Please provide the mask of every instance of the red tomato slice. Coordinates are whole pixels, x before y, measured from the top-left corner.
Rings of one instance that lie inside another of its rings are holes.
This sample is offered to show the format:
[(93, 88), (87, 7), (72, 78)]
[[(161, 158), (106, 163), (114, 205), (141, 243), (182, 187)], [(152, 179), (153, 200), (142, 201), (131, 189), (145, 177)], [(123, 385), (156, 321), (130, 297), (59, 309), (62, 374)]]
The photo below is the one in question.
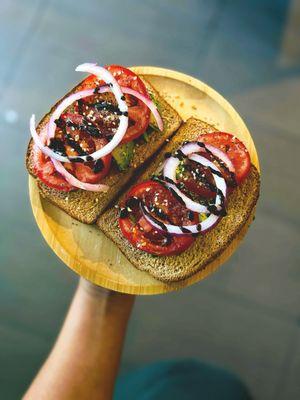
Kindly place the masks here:
[[(181, 174), (183, 175), (178, 177), (178, 183), (184, 184), (182, 189), (188, 197), (191, 193), (201, 198), (214, 198), (216, 194), (208, 188), (203, 183), (198, 180), (194, 178), (191, 172), (186, 170)], [(194, 161), (188, 160), (188, 164), (190, 165), (193, 170), (198, 169), (200, 173), (204, 175), (204, 176), (210, 184), (214, 184), (214, 179), (211, 172), (207, 169), (198, 164)], [(204, 153), (200, 155), (207, 158)]]
[(218, 148), (226, 153), (232, 162), (235, 168), (235, 172), (236, 178), (238, 184), (244, 180), (248, 174), (251, 166), (251, 162), (249, 153), (247, 149), (243, 143), (237, 138), (231, 134), (223, 132), (214, 132), (205, 134), (199, 136), (198, 140), (208, 143)]
[[(149, 108), (140, 100), (130, 95), (125, 95), (129, 110), (128, 112), (129, 116), (129, 126), (122, 142), (123, 143), (129, 142), (137, 138), (145, 132), (149, 124), (150, 114)], [(132, 71), (122, 66), (116, 65), (111, 65), (106, 67), (116, 79), (120, 86), (128, 87), (140, 93), (149, 98), (147, 90), (142, 80)], [(99, 85), (97, 77), (91, 75), (83, 82), (83, 89), (94, 88), (97, 84)]]
[[(132, 140), (144, 133), (149, 123), (150, 111), (144, 103), (132, 96), (126, 95), (126, 100), (129, 107), (129, 126), (122, 142), (127, 142)], [(73, 126), (64, 125), (56, 130), (56, 138), (64, 141), (67, 156), (74, 156), (78, 154), (65, 137), (64, 128), (71, 139), (75, 140), (81, 148), (89, 154), (93, 152), (95, 148), (102, 148), (104, 139), (96, 139), (86, 132)], [(49, 186), (66, 192), (75, 188), (68, 184), (62, 176), (55, 170), (51, 161), (41, 154), (35, 157), (35, 168), (40, 179)], [(111, 161), (111, 154), (102, 158), (103, 168), (98, 172), (94, 173), (94, 163), (76, 163), (71, 166), (70, 163), (65, 163), (65, 167), (79, 179), (83, 182), (93, 183), (97, 183), (106, 176), (109, 170)], [(115, 77), (121, 86), (125, 86), (131, 88), (148, 97), (148, 92), (143, 82), (138, 76), (128, 69), (121, 66), (113, 65), (106, 67)], [(78, 105), (74, 104), (62, 115), (61, 119), (65, 123), (69, 121), (79, 126), (83, 120), (83, 116), (78, 113)], [(98, 83), (96, 76), (89, 76), (82, 85), (81, 89), (94, 88)], [(96, 126), (102, 123), (101, 118), (95, 122)], [(108, 134), (114, 127), (108, 126)]]
[[(74, 174), (80, 181), (88, 183), (99, 183), (108, 173), (110, 168), (112, 156), (109, 154), (94, 162), (82, 163), (74, 163)], [(93, 138), (95, 145), (95, 149), (98, 150), (104, 146), (108, 142), (104, 139), (100, 139)], [(99, 172), (94, 171), (95, 164), (99, 166)]]
[(77, 188), (75, 188), (67, 182), (65, 180), (55, 169), (50, 159), (43, 154), (41, 150), (34, 146), (33, 150), (34, 164), (34, 171), (37, 177), (44, 183), (48, 186), (57, 190), (68, 192)]
[[(70, 171), (76, 178), (82, 182), (95, 184), (100, 182), (107, 174), (110, 168), (112, 155), (108, 154), (100, 160), (94, 162), (80, 163), (64, 163), (65, 168), (72, 168)], [(94, 138), (82, 130), (66, 125), (65, 129), (71, 138), (76, 141), (77, 145), (88, 153), (92, 153), (107, 144), (107, 140), (103, 138)], [(66, 124), (70, 122), (74, 124), (79, 125), (83, 123), (83, 116), (79, 114), (73, 114), (68, 112), (63, 114), (61, 118)], [(75, 156), (79, 154), (67, 143), (63, 133), (58, 128), (56, 136), (60, 136), (66, 145), (66, 152), (68, 156)], [(94, 171), (94, 169), (96, 162), (98, 166), (98, 172)]]
[[(132, 208), (132, 212), (125, 218), (119, 218), (119, 226), (125, 238), (137, 248), (149, 253), (157, 255), (174, 255), (179, 254), (187, 249), (194, 241), (193, 235), (177, 236), (173, 236), (157, 230), (153, 228), (151, 224), (145, 219), (139, 205)], [(130, 198), (135, 197), (142, 199), (149, 206), (154, 204), (162, 209), (167, 216), (171, 223), (179, 223), (183, 225), (191, 224), (195, 223), (196, 214), (192, 221), (188, 217), (188, 210), (179, 203), (173, 196), (170, 191), (158, 182), (150, 181), (145, 181), (131, 188), (126, 197), (125, 202)]]

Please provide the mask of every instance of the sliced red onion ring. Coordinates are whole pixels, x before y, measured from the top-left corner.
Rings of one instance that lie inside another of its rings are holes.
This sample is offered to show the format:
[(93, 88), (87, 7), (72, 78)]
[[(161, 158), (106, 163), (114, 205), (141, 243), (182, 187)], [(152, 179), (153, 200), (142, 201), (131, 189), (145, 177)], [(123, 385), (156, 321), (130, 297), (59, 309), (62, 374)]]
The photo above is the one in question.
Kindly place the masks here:
[(193, 153), (204, 152), (207, 150), (206, 149), (219, 159), (224, 162), (225, 166), (226, 165), (230, 172), (235, 173), (235, 169), (231, 161), (225, 152), (224, 152), (216, 147), (206, 143), (202, 142), (191, 142), (182, 146), (181, 151), (186, 155), (192, 154)]
[[(98, 192), (106, 191), (110, 188), (109, 187), (108, 185), (100, 184), (92, 184), (79, 181), (79, 180), (67, 171), (63, 165), (58, 161), (53, 158), (50, 157), (51, 160), (55, 168), (65, 179), (65, 180), (73, 186), (84, 190)], [(38, 136), (38, 138), (42, 145), (47, 139), (47, 127), (45, 127)]]
[(85, 90), (73, 93), (62, 101), (51, 115), (48, 126), (48, 137), (49, 139), (54, 137), (55, 136), (55, 132), (57, 127), (55, 123), (55, 120), (59, 119), (61, 115), (65, 110), (67, 108), (74, 103), (74, 102), (86, 97), (90, 96), (94, 94), (94, 90), (92, 89), (88, 89), (90, 90)]
[(205, 143), (205, 145), (206, 149), (210, 151), (215, 157), (224, 162), (225, 166), (226, 165), (230, 172), (235, 173), (235, 168), (232, 163), (232, 162), (226, 153), (214, 146)]
[(92, 184), (84, 182), (82, 182), (75, 177), (65, 169), (65, 168), (60, 162), (55, 159), (51, 158), (51, 160), (55, 168), (65, 179), (65, 180), (73, 186), (87, 191), (100, 192), (106, 191), (110, 188), (109, 187), (108, 185), (100, 184)]
[(204, 233), (213, 227), (214, 227), (221, 217), (213, 214), (211, 214), (202, 222), (197, 224), (191, 225), (179, 226), (170, 224), (166, 224), (159, 221), (153, 216), (145, 205), (141, 201), (141, 209), (144, 216), (151, 225), (156, 229), (162, 232), (167, 232), (173, 235), (182, 235)]
[[(33, 114), (30, 121), (30, 131), (33, 138), (38, 147), (42, 150), (44, 154), (61, 162), (69, 162), (73, 159), (81, 158), (85, 162), (87, 157), (92, 157), (96, 160), (111, 152), (119, 143), (122, 139), (124, 135), (123, 135), (118, 143), (111, 145), (115, 139), (115, 137), (118, 133), (121, 124), (121, 120), (117, 131), (112, 140), (105, 146), (99, 150), (89, 155), (73, 157), (68, 157), (60, 155), (42, 143), (36, 131), (35, 124), (35, 117)], [(55, 120), (59, 118), (66, 108), (73, 104), (77, 100), (90, 96), (94, 94), (94, 90), (90, 89), (74, 93), (62, 101), (51, 116), (48, 126), (48, 137), (49, 139), (54, 137), (56, 128)], [(125, 93), (130, 94), (138, 98), (145, 103), (153, 114), (160, 130), (163, 131), (163, 121), (154, 103), (149, 99), (138, 92), (129, 88), (123, 87), (120, 89)], [(109, 86), (103, 86), (98, 89), (98, 93), (105, 93), (114, 90)], [(107, 153), (107, 148), (110, 144), (110, 149)], [(102, 149), (106, 149), (104, 154)], [(127, 127), (125, 131), (126, 134)], [(101, 151), (103, 155), (100, 154)]]
[[(226, 198), (227, 186), (224, 178), (213, 172), (220, 173), (219, 169), (210, 161), (203, 157), (197, 154), (193, 154), (189, 156), (191, 160), (211, 168), (211, 170), (213, 177), (214, 178), (216, 187), (220, 190), (222, 194), (224, 199)], [(219, 210), (219, 206), (222, 206), (222, 199), (220, 194), (217, 194), (216, 197), (215, 201), (215, 205)]]
[[(109, 86), (117, 101), (119, 110), (123, 113), (120, 117), (117, 131), (110, 142), (100, 149), (93, 153), (88, 155), (73, 157), (62, 156), (58, 154), (50, 149), (45, 151), (45, 145), (41, 145), (40, 139), (35, 142), (45, 154), (59, 161), (65, 162), (69, 162), (73, 159), (79, 158), (85, 162), (86, 161), (97, 160), (112, 152), (112, 151), (122, 140), (126, 132), (128, 125), (128, 107), (120, 87), (116, 80), (110, 72), (104, 68), (96, 65), (97, 64), (90, 64), (86, 63), (78, 66), (75, 71), (87, 72), (97, 76)], [(49, 137), (54, 137), (56, 127), (54, 120), (60, 116), (64, 109), (73, 103), (77, 99), (81, 92), (77, 92), (65, 99), (62, 103), (64, 103), (64, 108), (59, 106), (59, 112), (54, 112), (54, 118), (51, 119), (51, 124), (48, 131)], [(31, 133), (34, 139), (37, 139), (37, 133), (35, 132), (35, 124), (30, 123)], [(31, 121), (35, 119), (33, 114)]]
[[(153, 101), (148, 98), (137, 91), (133, 90), (133, 89), (121, 86), (121, 89), (123, 93), (132, 95), (140, 100), (149, 108), (153, 115), (157, 123), (158, 127), (160, 131), (163, 131), (163, 121)], [(108, 86), (103, 86), (98, 88), (97, 89), (97, 93), (103, 93), (110, 92), (111, 88)]]
[[(154, 103), (149, 99), (138, 92), (128, 88), (122, 87), (122, 91), (117, 89), (121, 89), (112, 75), (105, 69), (94, 64), (82, 64), (76, 68), (76, 71), (86, 71), (98, 76), (106, 82), (109, 86), (103, 86), (98, 89), (99, 94), (112, 91), (117, 99), (120, 111), (125, 112), (125, 114), (128, 109), (125, 101), (125, 107), (121, 107), (124, 102), (122, 92), (135, 96), (145, 103), (149, 108), (153, 114), (161, 131), (163, 130), (163, 122)], [(50, 157), (56, 170), (62, 175), (63, 175), (67, 182), (78, 188), (91, 191), (103, 191), (109, 188), (107, 185), (99, 184), (91, 184), (80, 181), (67, 171), (61, 162), (69, 162), (74, 158), (80, 158), (85, 162), (87, 156), (67, 157), (60, 155), (45, 145), (44, 135), (38, 135), (35, 126), (35, 117), (33, 114), (30, 120), (30, 131), (35, 143), (45, 155)], [(94, 94), (94, 89), (89, 89), (72, 94), (61, 102), (52, 115), (47, 127), (47, 134), (48, 140), (54, 137), (56, 128), (55, 120), (59, 118), (66, 108), (73, 104), (77, 100), (90, 96)], [(101, 151), (114, 141), (115, 136), (119, 133), (119, 129), (121, 124), (121, 117), (117, 132), (110, 143), (92, 154), (88, 155), (88, 157), (93, 157), (94, 160), (101, 158), (113, 150), (113, 148), (103, 155), (98, 156)], [(127, 125), (125, 131), (119, 141), (115, 146), (121, 141), (127, 129)], [(128, 117), (126, 121), (128, 126)]]
[(158, 111), (158, 110), (153, 101), (148, 98), (140, 93), (130, 88), (125, 87), (121, 87), (121, 88), (123, 92), (124, 93), (132, 95), (142, 101), (149, 108), (153, 115), (157, 123), (158, 127), (160, 131), (163, 131), (164, 125), (163, 126), (163, 121)]
[[(62, 156), (57, 153), (56, 153), (45, 144), (37, 132), (35, 126), (35, 115), (33, 114), (30, 119), (30, 132), (36, 146), (47, 156), (51, 158), (55, 158), (59, 161), (65, 162), (66, 157)], [(69, 162), (68, 158), (67, 157), (67, 162)]]
[[(166, 181), (166, 185), (176, 192), (177, 195), (181, 197), (187, 208), (195, 212), (200, 213), (210, 213), (207, 206), (194, 201), (184, 194), (176, 185), (177, 180), (176, 177), (176, 170), (180, 162), (180, 160), (176, 157), (172, 156), (166, 160), (164, 167), (163, 173), (165, 178), (168, 178), (168, 181)], [(215, 183), (216, 187), (220, 190), (224, 197), (224, 200), (226, 197), (226, 183), (223, 177), (221, 177), (214, 173), (215, 172), (220, 173), (219, 169), (210, 161), (204, 157), (197, 154), (193, 154), (188, 157), (192, 160), (205, 166), (210, 167)], [(217, 194), (215, 200), (215, 206), (219, 212), (223, 204), (222, 199), (220, 194)], [(180, 150), (184, 153), (183, 148), (188, 145), (184, 145)]]
[[(52, 156), (51, 159), (57, 171), (63, 175), (67, 181), (74, 186), (82, 189), (84, 184), (85, 190), (100, 191), (107, 190), (109, 186), (105, 185), (87, 184), (76, 179), (73, 175), (68, 172), (60, 162), (53, 162), (55, 161)], [(163, 130), (163, 122), (154, 103), (138, 92), (126, 87), (120, 87), (124, 93), (130, 94), (138, 98), (146, 104), (149, 108), (153, 114), (157, 122), (158, 126), (161, 131)], [(67, 107), (62, 107), (59, 111), (59, 106), (52, 115), (48, 127), (48, 139), (49, 137), (49, 126), (52, 118), (54, 121), (59, 118), (61, 114), (65, 109)], [(85, 90), (87, 91), (78, 92), (77, 95), (82, 94), (79, 98), (79, 95), (74, 101), (94, 94), (94, 90)], [(103, 93), (111, 91), (111, 88), (107, 86), (99, 87), (98, 93)]]

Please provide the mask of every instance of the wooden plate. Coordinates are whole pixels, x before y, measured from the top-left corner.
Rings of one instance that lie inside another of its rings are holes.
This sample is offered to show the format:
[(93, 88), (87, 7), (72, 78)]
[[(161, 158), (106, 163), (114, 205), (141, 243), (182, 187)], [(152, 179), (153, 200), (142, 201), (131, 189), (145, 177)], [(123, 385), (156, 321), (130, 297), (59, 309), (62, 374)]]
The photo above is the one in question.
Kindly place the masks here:
[[(207, 277), (228, 259), (238, 246), (248, 229), (248, 223), (237, 237), (223, 253), (203, 270), (183, 281), (170, 284), (165, 284), (134, 268), (113, 243), (96, 227), (83, 224), (73, 219), (60, 209), (41, 198), (36, 184), (33, 178), (29, 176), (29, 187), (30, 199), (34, 216), (44, 238), (55, 253), (64, 263), (78, 274), (101, 286), (121, 292), (140, 295), (145, 294), (160, 294), (183, 288)], [(220, 94), (204, 83), (192, 77), (175, 71), (154, 67), (132, 67), (136, 73), (146, 75), (148, 79), (178, 112), (184, 120), (191, 116), (197, 117), (216, 126), (220, 130), (232, 132), (245, 143), (250, 153), (252, 161), (259, 169), (258, 156), (250, 134), (242, 119), (234, 109)]]

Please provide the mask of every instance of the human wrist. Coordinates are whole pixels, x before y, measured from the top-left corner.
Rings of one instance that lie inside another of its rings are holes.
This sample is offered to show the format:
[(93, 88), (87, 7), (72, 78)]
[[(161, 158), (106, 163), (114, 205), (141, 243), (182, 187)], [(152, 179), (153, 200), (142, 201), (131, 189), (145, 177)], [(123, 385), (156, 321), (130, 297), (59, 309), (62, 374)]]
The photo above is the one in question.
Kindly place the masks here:
[(78, 287), (77, 292), (82, 295), (90, 299), (98, 301), (103, 301), (111, 303), (117, 303), (130, 305), (134, 303), (135, 296), (121, 293), (108, 289), (102, 287), (94, 284), (91, 282), (83, 278), (80, 278)]

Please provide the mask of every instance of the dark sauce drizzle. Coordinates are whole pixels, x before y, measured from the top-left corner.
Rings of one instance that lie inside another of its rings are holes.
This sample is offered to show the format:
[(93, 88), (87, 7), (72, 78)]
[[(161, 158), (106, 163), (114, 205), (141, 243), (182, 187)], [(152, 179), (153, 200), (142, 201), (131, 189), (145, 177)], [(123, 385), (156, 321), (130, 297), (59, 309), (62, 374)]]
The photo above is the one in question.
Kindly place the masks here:
[(81, 148), (80, 144), (73, 139), (72, 136), (65, 131), (65, 135), (67, 144), (71, 146), (80, 156), (87, 155), (88, 153), (86, 152)]
[(66, 156), (66, 151), (64, 143), (59, 139), (55, 138), (51, 138), (50, 141), (49, 148), (51, 149), (58, 154), (63, 155), (61, 156)]
[[(208, 201), (204, 200), (203, 203), (211, 213), (222, 216), (226, 216), (225, 200), (224, 196), (221, 190), (214, 185), (209, 182), (206, 176), (203, 176), (199, 173), (191, 168), (189, 165), (184, 166), (191, 172), (195, 174), (196, 176), (205, 187), (220, 196), (221, 204), (221, 208), (219, 209)], [(223, 161), (214, 156), (207, 148), (203, 142), (197, 142), (198, 145), (206, 150), (210, 154), (212, 158), (217, 160), (224, 169), (234, 178), (234, 182), (236, 182), (234, 174), (230, 171)], [(180, 149), (175, 152), (173, 156), (177, 158), (181, 161), (189, 157), (183, 153)], [(163, 180), (167, 182), (176, 186), (180, 190), (182, 189), (182, 185), (175, 182), (171, 179), (167, 177), (164, 177)], [(218, 171), (208, 166), (202, 166), (207, 169), (212, 173), (220, 177), (224, 176)], [(168, 188), (172, 193), (181, 203), (185, 205), (182, 199), (173, 189), (168, 187)], [(169, 152), (165, 153), (165, 158), (169, 158), (173, 155)], [(162, 183), (164, 182), (158, 178), (154, 179)], [(183, 145), (190, 143), (191, 142), (185, 141)]]
[[(85, 161), (94, 161), (93, 157), (88, 155), (81, 147), (66, 131), (66, 127), (70, 127), (80, 131), (85, 131), (91, 136), (95, 138), (100, 138), (104, 136), (101, 132), (94, 124), (83, 117), (83, 124), (76, 124), (69, 120), (65, 121), (60, 117), (54, 121), (57, 127), (62, 129), (65, 135), (67, 144), (73, 148), (77, 152), (79, 156), (87, 156)], [(115, 105), (107, 101), (103, 100), (104, 101), (98, 101), (94, 103), (89, 104), (89, 107), (94, 108), (99, 111), (101, 110), (106, 111), (112, 112), (116, 115), (123, 115), (128, 116), (128, 112), (123, 112)], [(49, 147), (55, 152), (63, 156), (67, 156), (66, 151), (65, 145), (62, 140), (53, 137), (50, 141)], [(100, 158), (96, 163), (94, 167), (94, 172), (100, 172), (104, 167), (103, 163)], [(79, 99), (77, 103), (78, 103), (78, 108), (79, 114), (83, 115), (84, 111), (84, 103), (82, 99)], [(76, 158), (69, 158), (69, 162), (85, 162), (78, 157)], [(94, 94), (99, 94), (99, 89), (97, 86), (94, 91)], [(110, 82), (107, 86), (111, 87), (114, 85)], [(125, 100), (125, 96), (121, 96), (122, 100)], [(107, 140), (109, 138), (106, 136)]]
[(102, 171), (104, 167), (104, 164), (101, 158), (99, 159), (98, 159), (95, 163), (93, 167), (93, 171), (94, 173), (98, 173)]
[[(209, 150), (207, 148), (203, 142), (197, 142), (198, 145), (206, 150), (207, 153), (211, 155), (212, 158), (216, 160), (219, 164), (230, 176), (234, 186), (237, 186), (236, 178), (234, 173), (230, 171), (226, 164), (221, 160), (217, 157)], [(218, 175), (217, 172), (216, 175)]]

